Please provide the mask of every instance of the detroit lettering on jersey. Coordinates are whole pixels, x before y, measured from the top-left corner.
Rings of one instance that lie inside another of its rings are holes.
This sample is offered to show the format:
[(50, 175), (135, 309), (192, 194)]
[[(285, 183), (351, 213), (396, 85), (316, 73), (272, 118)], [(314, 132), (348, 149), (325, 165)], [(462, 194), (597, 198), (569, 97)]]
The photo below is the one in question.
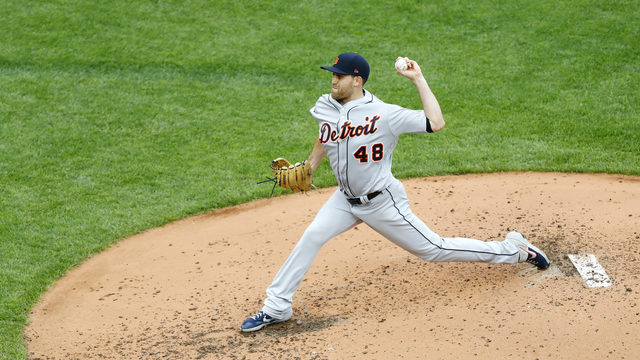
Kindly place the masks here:
[(340, 126), (339, 129), (332, 129), (331, 124), (325, 123), (321, 126), (319, 139), (322, 144), (332, 141), (342, 140), (348, 137), (350, 138), (373, 134), (377, 131), (376, 123), (380, 118), (380, 116), (376, 115), (371, 117), (365, 117), (365, 121), (369, 123), (365, 125), (352, 126), (351, 121), (347, 121)]

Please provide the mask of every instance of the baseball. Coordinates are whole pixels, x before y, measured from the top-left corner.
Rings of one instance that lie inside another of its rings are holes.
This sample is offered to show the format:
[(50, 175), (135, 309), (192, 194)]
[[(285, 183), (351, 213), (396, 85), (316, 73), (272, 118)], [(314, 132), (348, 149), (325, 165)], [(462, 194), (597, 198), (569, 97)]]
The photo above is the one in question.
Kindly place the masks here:
[(403, 58), (398, 58), (395, 63), (395, 68), (399, 70), (406, 70), (408, 66), (408, 65), (405, 59)]

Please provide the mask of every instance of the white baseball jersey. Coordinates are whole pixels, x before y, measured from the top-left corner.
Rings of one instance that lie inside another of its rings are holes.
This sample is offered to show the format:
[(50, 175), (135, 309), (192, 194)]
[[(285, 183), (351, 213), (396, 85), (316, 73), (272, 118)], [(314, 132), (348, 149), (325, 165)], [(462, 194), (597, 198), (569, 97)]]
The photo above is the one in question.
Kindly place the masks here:
[(323, 145), (340, 188), (348, 196), (354, 198), (385, 189), (394, 180), (391, 171), (393, 151), (402, 133), (424, 133), (430, 130), (426, 116), (422, 110), (412, 110), (385, 103), (364, 89), (364, 97), (342, 105), (328, 94), (321, 96), (310, 111), (319, 124), (319, 139)]

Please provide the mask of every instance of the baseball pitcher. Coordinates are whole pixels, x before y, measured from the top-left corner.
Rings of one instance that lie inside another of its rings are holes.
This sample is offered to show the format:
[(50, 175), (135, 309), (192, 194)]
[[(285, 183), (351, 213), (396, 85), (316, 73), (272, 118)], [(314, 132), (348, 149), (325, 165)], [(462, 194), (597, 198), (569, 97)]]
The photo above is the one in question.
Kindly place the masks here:
[(339, 55), (331, 66), (320, 67), (333, 73), (330, 94), (321, 95), (310, 111), (319, 124), (318, 136), (309, 158), (301, 163), (292, 164), (282, 158), (274, 160), (271, 165), (280, 186), (296, 191), (310, 190), (313, 175), (323, 158), (327, 155), (339, 187), (317, 214), (267, 289), (263, 309), (243, 322), (240, 329), (246, 332), (257, 331), (268, 325), (289, 320), (292, 316), (292, 302), (294, 294), (321, 247), (332, 238), (363, 222), (400, 247), (426, 261), (440, 262), (463, 261), (513, 264), (526, 261), (541, 269), (549, 268), (550, 261), (543, 251), (532, 245), (519, 233), (514, 231), (507, 234), (504, 241), (484, 241), (466, 238), (443, 238), (431, 230), (412, 213), (403, 185), (391, 174), (392, 154), (402, 133), (436, 133), (446, 126), (440, 107), (417, 62), (406, 58), (396, 59), (396, 71), (414, 83), (423, 106), (422, 110), (413, 110), (385, 103), (364, 88), (370, 73), (367, 61), (358, 53), (344, 53)]

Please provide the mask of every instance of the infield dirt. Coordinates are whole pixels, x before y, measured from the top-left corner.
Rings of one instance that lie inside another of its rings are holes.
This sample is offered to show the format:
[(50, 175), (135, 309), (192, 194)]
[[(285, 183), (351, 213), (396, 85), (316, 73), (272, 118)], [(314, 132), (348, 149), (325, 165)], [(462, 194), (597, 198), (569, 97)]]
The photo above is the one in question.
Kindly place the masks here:
[[(243, 320), (260, 309), (268, 285), (313, 217), (335, 188), (262, 200), (178, 221), (128, 238), (81, 264), (49, 289), (33, 309), (25, 335), (29, 359), (519, 359), (635, 359), (640, 351), (640, 178), (630, 176), (551, 173), (500, 173), (475, 175), (428, 177), (403, 181), (414, 211), (430, 228), (445, 237), (461, 236), (501, 241), (508, 231), (515, 228), (549, 255), (553, 263), (547, 271), (539, 271), (529, 264), (495, 265), (476, 263), (427, 263), (404, 252), (363, 224), (331, 240), (319, 253), (294, 298), (293, 320), (246, 335), (238, 330)], [(614, 283), (610, 288), (587, 288), (566, 256), (571, 253), (594, 253)]]

